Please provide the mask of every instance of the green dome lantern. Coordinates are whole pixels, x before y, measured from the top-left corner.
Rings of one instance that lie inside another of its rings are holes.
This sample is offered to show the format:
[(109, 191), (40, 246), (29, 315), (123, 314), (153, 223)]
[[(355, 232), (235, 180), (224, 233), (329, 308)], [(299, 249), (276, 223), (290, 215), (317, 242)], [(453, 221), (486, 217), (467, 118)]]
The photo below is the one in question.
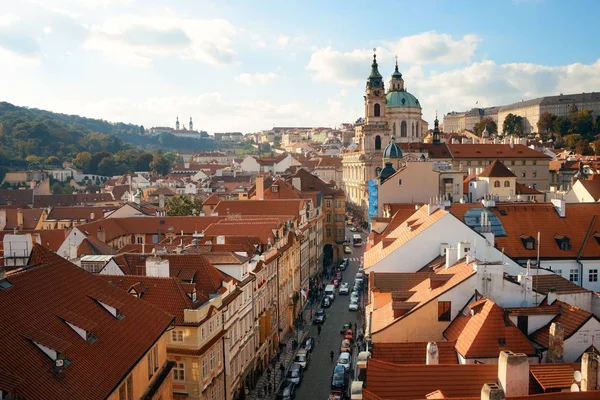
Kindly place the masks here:
[(392, 136), (390, 144), (386, 147), (383, 153), (383, 158), (386, 159), (400, 159), (403, 157), (402, 152), (400, 148), (395, 142), (395, 138)]
[(392, 164), (393, 163), (389, 161), (385, 163), (385, 167), (381, 170), (379, 177), (380, 178), (380, 182), (382, 183), (396, 172), (397, 171), (393, 168)]

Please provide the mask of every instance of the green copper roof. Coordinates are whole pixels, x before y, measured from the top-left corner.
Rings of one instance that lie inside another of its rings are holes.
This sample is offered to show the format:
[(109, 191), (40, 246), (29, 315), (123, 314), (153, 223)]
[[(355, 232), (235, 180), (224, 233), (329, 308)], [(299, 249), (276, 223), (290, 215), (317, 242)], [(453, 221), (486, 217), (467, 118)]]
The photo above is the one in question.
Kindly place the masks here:
[(371, 72), (369, 76), (369, 78), (382, 78), (382, 76), (379, 72), (378, 69), (378, 65), (376, 60), (376, 56), (375, 53), (373, 56), (373, 60)]
[(382, 183), (388, 178), (393, 175), (396, 171), (393, 167), (391, 162), (386, 162), (384, 167), (381, 171), (379, 176), (380, 180), (381, 184)]
[(386, 107), (403, 107), (422, 108), (417, 98), (410, 93), (406, 91), (391, 91), (387, 93), (386, 98), (387, 102)]
[(383, 158), (386, 159), (398, 159), (403, 157), (401, 149), (396, 145), (394, 136), (392, 138), (390, 144), (386, 147), (383, 154)]
[(394, 73), (392, 75), (392, 79), (395, 80), (402, 80), (402, 75), (399, 71), (398, 67), (397, 56), (396, 59), (395, 69)]

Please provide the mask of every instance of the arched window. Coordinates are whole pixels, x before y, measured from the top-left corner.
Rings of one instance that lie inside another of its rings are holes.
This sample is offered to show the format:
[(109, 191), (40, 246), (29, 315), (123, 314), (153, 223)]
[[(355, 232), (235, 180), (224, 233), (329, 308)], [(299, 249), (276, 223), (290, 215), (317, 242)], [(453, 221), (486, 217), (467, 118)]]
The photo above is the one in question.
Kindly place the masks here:
[(377, 150), (381, 150), (381, 138), (378, 134), (375, 138), (375, 149)]
[(395, 136), (396, 136), (396, 124), (394, 121), (393, 125), (393, 129), (391, 130), (393, 130), (392, 135)]
[(416, 132), (415, 136), (418, 137), (420, 136), (419, 122), (417, 122), (416, 127)]
[(494, 187), (500, 187), (500, 181), (496, 180), (495, 182), (494, 180)]
[(510, 182), (507, 180), (505, 180), (504, 183), (504, 187), (510, 187)]
[(406, 121), (402, 121), (401, 124), (401, 137), (407, 137), (407, 125)]
[(375, 117), (379, 117), (380, 115), (380, 106), (377, 102), (374, 106), (374, 115)]
[(415, 125), (413, 121), (412, 126), (412, 135), (414, 138), (415, 134)]

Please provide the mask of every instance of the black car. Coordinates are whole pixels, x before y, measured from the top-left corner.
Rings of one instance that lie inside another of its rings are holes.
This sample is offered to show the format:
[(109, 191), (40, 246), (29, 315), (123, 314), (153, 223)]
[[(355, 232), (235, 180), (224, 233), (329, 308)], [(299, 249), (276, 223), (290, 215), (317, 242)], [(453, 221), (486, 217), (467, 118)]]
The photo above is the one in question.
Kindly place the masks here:
[(315, 341), (313, 337), (308, 337), (304, 339), (302, 343), (302, 348), (303, 348), (309, 353), (311, 353), (314, 347), (315, 343)]
[(289, 368), (286, 375), (286, 380), (290, 382), (292, 382), (296, 385), (299, 385), (301, 383), (303, 374), (303, 370), (302, 366), (298, 364), (292, 363)]
[(325, 322), (326, 316), (325, 311), (322, 309), (318, 309), (315, 314), (313, 319), (313, 323), (316, 324), (322, 324)]
[(276, 398), (278, 400), (290, 400), (295, 398), (295, 396), (296, 384), (290, 381), (285, 381), (282, 385), (277, 393)]
[(321, 305), (323, 308), (327, 308), (331, 307), (331, 301), (329, 297), (327, 296), (325, 296), (322, 301), (321, 304)]
[(338, 364), (334, 368), (332, 376), (331, 386), (331, 390), (337, 390), (346, 391), (348, 386), (348, 375), (343, 365)]

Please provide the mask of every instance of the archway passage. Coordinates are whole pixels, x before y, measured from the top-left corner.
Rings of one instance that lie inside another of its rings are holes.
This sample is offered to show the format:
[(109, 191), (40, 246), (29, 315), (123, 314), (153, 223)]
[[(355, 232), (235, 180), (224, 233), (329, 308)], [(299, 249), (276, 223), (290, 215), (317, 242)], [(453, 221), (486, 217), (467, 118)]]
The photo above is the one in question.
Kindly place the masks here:
[(323, 262), (324, 266), (326, 266), (331, 265), (333, 261), (334, 253), (333, 245), (329, 244), (326, 244), (323, 249)]

